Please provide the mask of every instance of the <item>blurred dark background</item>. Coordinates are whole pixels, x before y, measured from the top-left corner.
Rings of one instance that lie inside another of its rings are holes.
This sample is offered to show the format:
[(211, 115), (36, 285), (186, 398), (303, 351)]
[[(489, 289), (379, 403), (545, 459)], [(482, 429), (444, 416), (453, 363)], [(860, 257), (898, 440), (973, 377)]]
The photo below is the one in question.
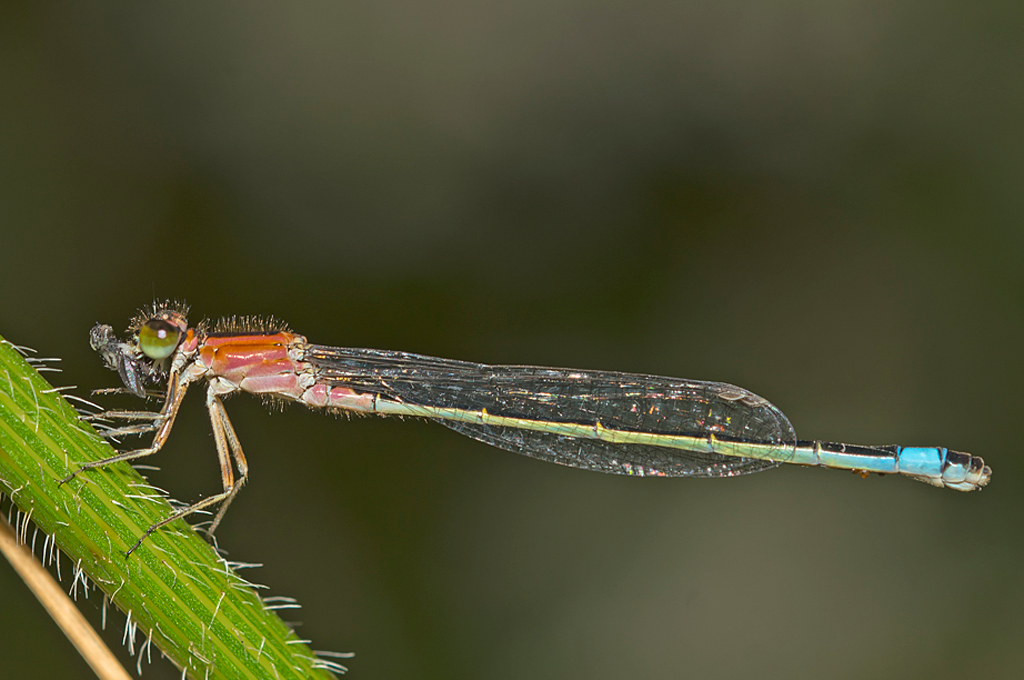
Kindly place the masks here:
[[(350, 677), (419, 679), (1019, 677), (1024, 663), (1021, 427), (1024, 170), (1024, 8), (1016, 3), (737, 2), (685, 7), (673, 2), (397, 3), (361, 4), (5, 3), (0, 28), (0, 335), (65, 360), (59, 383), (90, 389), (117, 383), (86, 344), (88, 329), (99, 320), (122, 330), (137, 307), (164, 296), (189, 300), (194, 318), (273, 313), (318, 343), (405, 350), (494, 363), (529, 363), (643, 372), (738, 383), (774, 401), (803, 437), (871, 444), (938, 444), (982, 455), (996, 472), (984, 493), (960, 494), (909, 481), (798, 468), (729, 480), (633, 480), (571, 470), (495, 450), (425, 422), (335, 419), (297, 407), (270, 416), (256, 398), (240, 397), (228, 403), (253, 473), (217, 535), (232, 559), (266, 564), (246, 575), (305, 605), (291, 616), (315, 648), (356, 652)], [(89, 678), (89, 671), (9, 569), (0, 565), (0, 676), (16, 678)], [(201, 398), (191, 399), (151, 479), (186, 501), (219, 488), (217, 465)], [(144, 666), (145, 678), (177, 678), (163, 660)], [(112, 616), (107, 637), (119, 651), (123, 618)], [(96, 619), (98, 596), (82, 605)]]

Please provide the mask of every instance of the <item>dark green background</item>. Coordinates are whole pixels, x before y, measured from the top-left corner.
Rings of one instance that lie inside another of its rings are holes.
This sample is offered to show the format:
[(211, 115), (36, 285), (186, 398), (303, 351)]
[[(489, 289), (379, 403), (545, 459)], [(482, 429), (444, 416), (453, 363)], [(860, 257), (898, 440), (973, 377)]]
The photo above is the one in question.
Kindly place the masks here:
[[(983, 493), (961, 494), (907, 481), (797, 468), (730, 480), (635, 480), (574, 471), (489, 448), (432, 424), (367, 419), (348, 422), (297, 408), (269, 415), (256, 399), (241, 397), (228, 404), (252, 467), (252, 477), (217, 535), (233, 559), (265, 563), (248, 576), (305, 605), (287, 614), (316, 648), (357, 652), (351, 677), (416, 679), (1020, 677), (1024, 659), (1021, 435), (1024, 219), (1024, 11), (1019, 3), (759, 2), (397, 2), (364, 3), (6, 3), (0, 25), (0, 333), (65, 361), (60, 383), (91, 389), (117, 382), (87, 347), (87, 330), (98, 320), (122, 329), (137, 307), (157, 297), (187, 298), (198, 317), (257, 313), (279, 315), (316, 342), (414, 351), (471, 360), (577, 366), (736, 382), (770, 399), (788, 414), (800, 436), (863, 443), (940, 444), (982, 455), (995, 471)], [(88, 670), (8, 568), (0, 566), (0, 676), (15, 678), (88, 678)], [(151, 478), (179, 498), (192, 499), (219, 488), (214, 452), (199, 393), (190, 402)], [(177, 678), (169, 663), (155, 661), (145, 678)], [(113, 615), (109, 640), (118, 648), (122, 618)]]

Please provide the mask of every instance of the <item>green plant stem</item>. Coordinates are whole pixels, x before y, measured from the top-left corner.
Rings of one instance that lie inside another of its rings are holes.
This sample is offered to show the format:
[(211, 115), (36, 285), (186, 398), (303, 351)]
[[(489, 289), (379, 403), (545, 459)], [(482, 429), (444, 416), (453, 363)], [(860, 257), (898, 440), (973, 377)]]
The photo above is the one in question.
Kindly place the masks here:
[(71, 561), (76, 579), (86, 577), (129, 617), (128, 624), (145, 638), (138, 646), (140, 656), (151, 642), (191, 678), (246, 678), (330, 678), (311, 651), (273, 612), (267, 611), (251, 585), (236, 574), (192, 528), (180, 519), (154, 533), (128, 558), (125, 552), (147, 528), (174, 510), (128, 463), (117, 463), (87, 473), (62, 486), (58, 482), (84, 462), (108, 458), (116, 453), (6, 340), (0, 337), (0, 489), (42, 530)]

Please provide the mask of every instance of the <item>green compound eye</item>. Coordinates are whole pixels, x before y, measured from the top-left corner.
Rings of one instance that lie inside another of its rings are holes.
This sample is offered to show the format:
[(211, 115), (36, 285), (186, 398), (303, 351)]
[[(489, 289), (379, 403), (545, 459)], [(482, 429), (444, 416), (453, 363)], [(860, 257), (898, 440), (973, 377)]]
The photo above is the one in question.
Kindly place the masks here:
[(170, 356), (178, 345), (182, 335), (182, 329), (163, 319), (156, 318), (148, 320), (139, 330), (139, 347), (146, 356), (155, 360), (161, 360)]

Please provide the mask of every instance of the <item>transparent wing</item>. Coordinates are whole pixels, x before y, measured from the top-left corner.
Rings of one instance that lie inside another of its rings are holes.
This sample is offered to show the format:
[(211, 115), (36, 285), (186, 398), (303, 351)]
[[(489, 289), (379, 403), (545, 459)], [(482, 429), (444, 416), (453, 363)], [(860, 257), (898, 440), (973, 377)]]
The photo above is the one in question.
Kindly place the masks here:
[[(621, 431), (625, 442), (612, 442), (546, 431), (433, 418), (445, 426), (493, 446), (543, 460), (579, 468), (618, 474), (717, 477), (752, 473), (775, 467), (792, 455), (797, 437), (786, 416), (768, 401), (740, 387), (722, 383), (686, 380), (637, 374), (524, 366), (487, 365), (400, 352), (310, 345), (304, 359), (314, 365), (319, 381), (411, 405), (476, 412), (553, 424), (583, 424)], [(701, 438), (705, 447), (709, 435), (722, 440), (760, 444), (775, 460), (721, 455), (704, 450), (652, 445), (648, 436), (643, 443), (629, 443), (630, 434), (683, 435)]]

